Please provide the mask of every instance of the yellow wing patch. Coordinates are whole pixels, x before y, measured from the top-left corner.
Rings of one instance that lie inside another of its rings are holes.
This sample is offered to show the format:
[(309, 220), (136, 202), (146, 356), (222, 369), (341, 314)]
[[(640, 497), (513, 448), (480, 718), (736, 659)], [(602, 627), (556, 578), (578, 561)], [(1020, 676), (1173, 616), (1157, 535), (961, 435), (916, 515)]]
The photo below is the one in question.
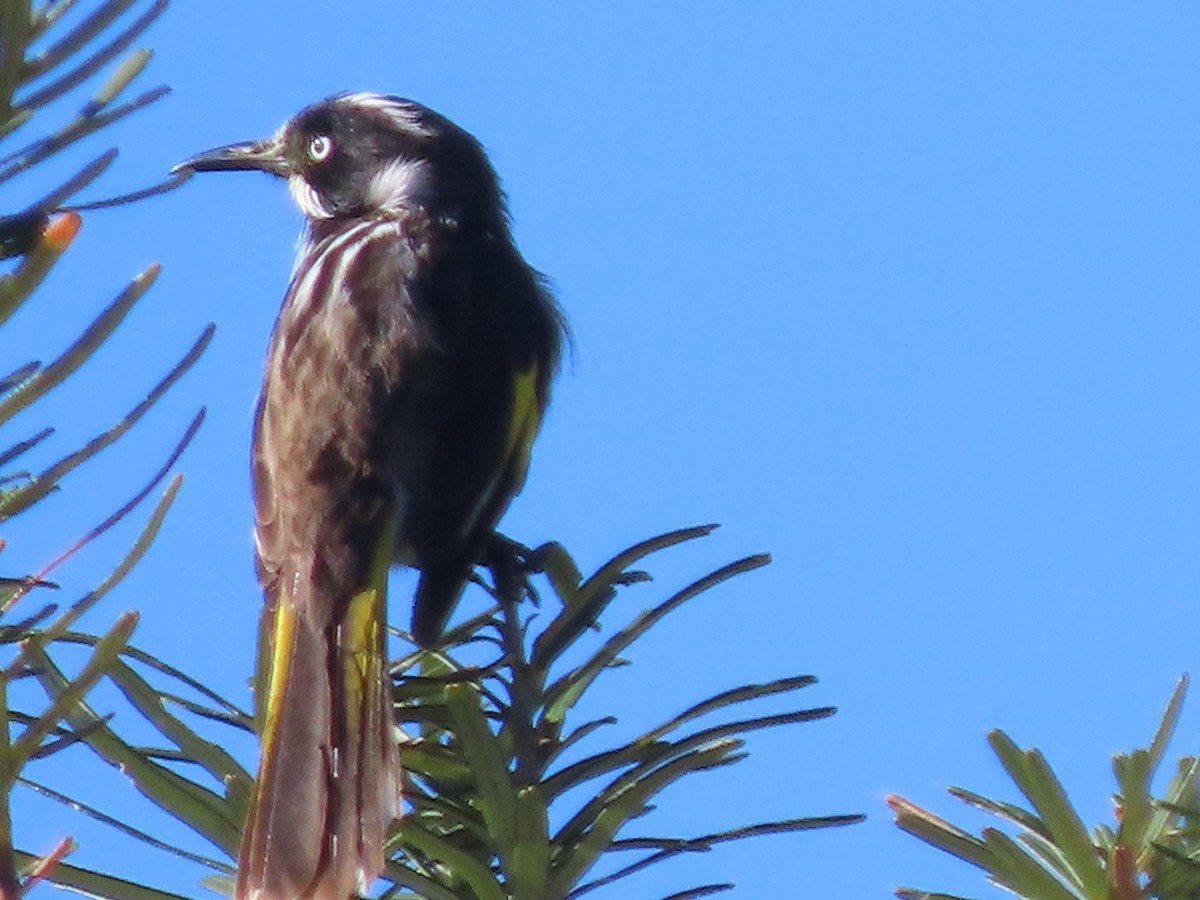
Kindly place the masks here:
[(293, 654), (297, 613), (294, 605), (281, 598), (273, 611), (272, 629), (269, 638), (269, 669), (267, 673), (260, 672), (256, 680), (260, 684), (264, 673), (268, 680), (265, 705), (258, 705), (260, 734), (262, 739), (261, 754), (265, 757), (271, 753), (278, 730), (275, 726), (281, 709)]
[(511, 480), (508, 490), (513, 493), (520, 489), (528, 466), (533, 443), (539, 427), (541, 412), (536, 391), (538, 368), (536, 364), (523, 371), (518, 370), (513, 376), (512, 403), (508, 432), (493, 474), (469, 515), (464, 517), (459, 536), (464, 538), (473, 533), (479, 524), (479, 519), (493, 501), (496, 490), (506, 478)]
[(392, 515), (378, 537), (370, 570), (368, 584), (351, 599), (339, 629), (341, 646), (345, 661), (346, 696), (361, 702), (346, 704), (349, 733), (355, 733), (361, 723), (360, 717), (363, 709), (374, 700), (372, 696), (382, 682), (382, 668), (386, 663), (385, 641), (386, 615), (386, 586), (395, 537), (396, 517)]
[(517, 470), (523, 472), (528, 466), (532, 445), (539, 427), (540, 412), (536, 391), (538, 368), (536, 364), (522, 372), (517, 372), (514, 378), (512, 416), (503, 459), (508, 465), (516, 464)]

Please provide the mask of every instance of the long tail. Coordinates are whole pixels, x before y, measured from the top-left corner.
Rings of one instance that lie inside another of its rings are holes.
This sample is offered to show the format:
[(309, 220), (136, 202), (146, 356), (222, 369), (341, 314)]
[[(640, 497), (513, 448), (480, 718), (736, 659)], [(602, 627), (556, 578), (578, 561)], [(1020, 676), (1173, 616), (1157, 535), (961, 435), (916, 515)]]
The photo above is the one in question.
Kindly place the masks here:
[(306, 601), (304, 584), (295, 584), (289, 597), (285, 586), (273, 609), (268, 609), (269, 686), (263, 711), (260, 765), (239, 852), (235, 898), (239, 900), (346, 900), (366, 888), (384, 869), (383, 845), (389, 825), (400, 810), (400, 772), (386, 659), (385, 597), (386, 561), (373, 567), (371, 586), (354, 596), (336, 623), (323, 622), (312, 611), (326, 607)]

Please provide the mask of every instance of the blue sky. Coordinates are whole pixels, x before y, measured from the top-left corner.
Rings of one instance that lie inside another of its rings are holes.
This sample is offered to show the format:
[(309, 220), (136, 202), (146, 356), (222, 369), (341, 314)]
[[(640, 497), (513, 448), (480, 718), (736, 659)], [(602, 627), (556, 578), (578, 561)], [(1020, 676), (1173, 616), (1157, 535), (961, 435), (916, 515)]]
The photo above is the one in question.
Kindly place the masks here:
[[(588, 713), (616, 713), (629, 733), (732, 684), (805, 672), (821, 677), (800, 701), (841, 707), (835, 719), (752, 737), (750, 760), (664, 796), (652, 821), (659, 832), (713, 830), (763, 818), (864, 811), (870, 821), (848, 830), (763, 839), (653, 870), (612, 896), (655, 898), (703, 880), (736, 880), (736, 897), (884, 897), (899, 883), (996, 898), (978, 875), (895, 830), (881, 799), (891, 791), (970, 823), (941, 792), (950, 782), (1013, 799), (983, 740), (991, 726), (1043, 748), (1090, 822), (1109, 816), (1110, 754), (1146, 741), (1176, 677), (1196, 662), (1193, 613), (1200, 584), (1200, 206), (1197, 188), (1200, 8), (1185, 4), (898, 3), (495, 4), (262, 4), (178, 2), (146, 36), (157, 57), (138, 85), (171, 84), (172, 96), (91, 143), (119, 140), (123, 154), (102, 184), (110, 193), (139, 186), (201, 148), (267, 134), (307, 102), (346, 88), (410, 95), (458, 121), (486, 144), (511, 198), (517, 239), (528, 260), (553, 277), (579, 347), (559, 381), (528, 484), (502, 525), (525, 543), (560, 539), (587, 570), (639, 539), (679, 526), (718, 520), (720, 532), (654, 563), (657, 584), (629, 591), (616, 608), (623, 617), (734, 557), (769, 549), (776, 561), (694, 603), (633, 650), (634, 667), (609, 674)], [(85, 623), (100, 630), (126, 607), (143, 613), (136, 643), (244, 700), (258, 599), (252, 573), (246, 450), (263, 349), (290, 266), (299, 220), (282, 187), (261, 176), (208, 176), (158, 200), (87, 216), (78, 241), (41, 293), (4, 332), (21, 357), (51, 357), (144, 264), (162, 262), (162, 279), (82, 379), (18, 422), (13, 440), (52, 422), (63, 426), (43, 462), (71, 448), (132, 406), (210, 319), (219, 333), (202, 362), (137, 431), (7, 531), (6, 571), (35, 568), (140, 486), (201, 403), (209, 419), (180, 465), (187, 484), (151, 557)], [(191, 870), (129, 854), (125, 845), (51, 806), (26, 800), (23, 843), (36, 847), (67, 831), (85, 840), (77, 860), (142, 875), (199, 897)], [(73, 596), (93, 584), (134, 533), (122, 528), (57, 573)], [(78, 774), (118, 809), (128, 793), (114, 776)], [(1196, 704), (1187, 711), (1178, 753), (1195, 751)], [(398, 575), (392, 604), (402, 620), (411, 580)], [(6, 210), (38, 192), (33, 179), (11, 189)]]

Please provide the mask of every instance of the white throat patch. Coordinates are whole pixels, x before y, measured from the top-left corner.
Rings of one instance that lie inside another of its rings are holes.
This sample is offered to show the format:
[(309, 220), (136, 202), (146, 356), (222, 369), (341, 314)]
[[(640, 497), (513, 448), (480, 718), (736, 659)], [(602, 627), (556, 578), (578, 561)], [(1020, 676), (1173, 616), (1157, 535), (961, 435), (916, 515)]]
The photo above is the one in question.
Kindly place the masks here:
[(298, 175), (291, 175), (288, 179), (288, 188), (295, 202), (305, 216), (311, 219), (326, 219), (333, 217), (333, 212), (325, 206), (320, 196), (305, 179)]

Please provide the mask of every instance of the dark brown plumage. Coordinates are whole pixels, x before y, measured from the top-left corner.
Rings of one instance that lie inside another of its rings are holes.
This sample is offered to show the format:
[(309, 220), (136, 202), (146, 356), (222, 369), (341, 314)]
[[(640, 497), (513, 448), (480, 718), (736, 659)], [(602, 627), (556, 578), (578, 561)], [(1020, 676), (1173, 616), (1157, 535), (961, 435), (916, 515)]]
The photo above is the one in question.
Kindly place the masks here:
[(308, 222), (299, 258), (271, 339), (254, 429), (253, 468), (257, 562), (264, 595), (270, 682), (263, 707), (261, 767), (238, 861), (238, 900), (343, 900), (381, 873), (386, 830), (399, 809), (399, 775), (385, 652), (384, 595), (387, 566), (395, 559), (421, 570), (413, 608), (413, 634), (422, 645), (435, 641), (512, 496), (521, 488), (560, 352), (563, 322), (541, 279), (514, 247), (497, 178), (477, 141), (446, 119), (413, 102), (369, 93), (333, 97), (302, 111), (269, 140), (212, 150), (183, 165), (194, 170), (259, 169), (284, 177)]

